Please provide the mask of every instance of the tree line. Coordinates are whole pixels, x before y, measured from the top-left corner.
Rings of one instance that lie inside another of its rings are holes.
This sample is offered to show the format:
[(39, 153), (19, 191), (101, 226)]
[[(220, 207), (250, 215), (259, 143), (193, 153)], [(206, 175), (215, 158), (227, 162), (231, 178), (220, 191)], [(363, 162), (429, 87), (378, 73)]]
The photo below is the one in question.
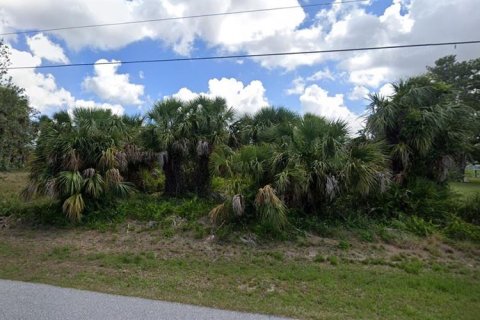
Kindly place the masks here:
[[(43, 116), (32, 122), (28, 99), (21, 90), (9, 84), (2, 84), (0, 117), (1, 131), (1, 164), (5, 168), (14, 164), (21, 167), (27, 159), (26, 150), (30, 150), (30, 183), (24, 192), (24, 197), (47, 196), (59, 200), (63, 211), (72, 221), (79, 221), (84, 214), (114, 202), (116, 198), (126, 196), (134, 192), (147, 192), (145, 174), (161, 171), (165, 180), (163, 194), (168, 197), (191, 195), (215, 198), (220, 204), (210, 212), (211, 219), (218, 224), (245, 219), (258, 219), (271, 230), (280, 230), (288, 224), (288, 213), (294, 211), (313, 216), (332, 215), (353, 208), (371, 215), (390, 214), (406, 204), (396, 203), (392, 209), (386, 204), (394, 192), (407, 189), (421, 181), (441, 188), (448, 181), (462, 176), (466, 161), (479, 160), (480, 59), (458, 62), (453, 55), (439, 60), (422, 75), (394, 83), (392, 96), (371, 95), (364, 129), (353, 136), (349, 134), (346, 122), (339, 120), (334, 121), (312, 114), (301, 115), (282, 107), (266, 107), (252, 115), (237, 116), (222, 98), (199, 97), (190, 101), (167, 99), (155, 103), (145, 116), (117, 116), (108, 110), (75, 108), (72, 112), (57, 112), (52, 117)], [(213, 194), (212, 177), (220, 177), (224, 184), (221, 194)], [(22, 132), (21, 127), (31, 128)]]

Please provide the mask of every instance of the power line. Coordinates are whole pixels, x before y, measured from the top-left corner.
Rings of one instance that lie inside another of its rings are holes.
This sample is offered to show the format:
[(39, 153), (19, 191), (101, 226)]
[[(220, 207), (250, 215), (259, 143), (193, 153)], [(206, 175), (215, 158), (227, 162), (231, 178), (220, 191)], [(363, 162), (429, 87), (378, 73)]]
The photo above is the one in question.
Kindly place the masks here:
[(40, 32), (46, 32), (67, 30), (89, 28), (103, 27), (145, 23), (167, 21), (186, 19), (221, 16), (226, 15), (232, 15), (249, 13), (273, 11), (278, 10), (285, 10), (299, 8), (310, 8), (323, 6), (344, 4), (370, 1), (368, 0), (344, 0), (346, 1), (328, 2), (321, 3), (300, 5), (269, 8), (238, 11), (192, 15), (186, 16), (162, 18), (151, 19), (108, 23), (74, 26), (61, 27), (26, 31), (20, 31), (4, 33), (0, 33), (0, 36), (26, 34), (30, 34)]
[(392, 49), (396, 49), (422, 47), (430, 47), (456, 45), (480, 44), (480, 40), (472, 40), (470, 41), (442, 42), (398, 45), (394, 45), (371, 47), (349, 48), (340, 49), (318, 50), (308, 51), (286, 52), (252, 54), (240, 54), (234, 55), (214, 56), (175, 58), (156, 59), (146, 60), (111, 61), (103, 62), (73, 63), (69, 64), (55, 65), (27, 66), (17, 66), (7, 68), (7, 70), (30, 69), (58, 68), (69, 67), (91, 66), (98, 65), (112, 65), (129, 64), (152, 63), (174, 62), (189, 61), (212, 60), (235, 59), (246, 58), (267, 57), (310, 54), (333, 53), (360, 51), (366, 51)]

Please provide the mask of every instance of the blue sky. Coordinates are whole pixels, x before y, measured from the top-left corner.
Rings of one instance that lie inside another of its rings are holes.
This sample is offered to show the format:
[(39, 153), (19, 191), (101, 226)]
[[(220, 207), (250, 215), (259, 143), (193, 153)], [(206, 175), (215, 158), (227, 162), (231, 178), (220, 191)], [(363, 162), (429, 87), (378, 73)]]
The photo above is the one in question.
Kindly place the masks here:
[[(184, 16), (188, 15), (324, 3), (329, 1), (261, 0), (209, 0), (199, 1), (177, 0), (67, 0), (60, 2), (52, 0), (29, 2), (4, 0), (0, 12), (0, 33), (32, 29), (32, 34), (4, 37), (11, 48), (12, 66), (57, 64), (114, 60), (118, 61), (233, 54), (300, 51), (397, 44), (475, 40), (476, 30), (480, 30), (480, 1), (464, 0), (461, 4), (448, 1), (426, 0), (377, 0), (255, 13), (99, 28), (46, 32), (37, 32), (46, 28)], [(302, 113), (311, 112), (333, 119), (338, 118), (346, 120), (354, 130), (362, 126), (360, 115), (364, 113), (367, 93), (378, 92), (387, 95), (391, 93), (390, 82), (424, 72), (425, 67), (446, 54), (456, 54), (460, 60), (480, 56), (480, 45), (466, 46), (428, 48), (252, 59), (96, 66), (48, 69), (12, 70), (10, 74), (18, 85), (24, 87), (34, 107), (46, 114), (79, 106), (111, 108), (114, 112), (133, 114), (147, 111), (155, 101), (167, 96), (188, 99), (198, 94), (222, 95), (239, 114), (255, 111), (266, 105), (285, 106)]]

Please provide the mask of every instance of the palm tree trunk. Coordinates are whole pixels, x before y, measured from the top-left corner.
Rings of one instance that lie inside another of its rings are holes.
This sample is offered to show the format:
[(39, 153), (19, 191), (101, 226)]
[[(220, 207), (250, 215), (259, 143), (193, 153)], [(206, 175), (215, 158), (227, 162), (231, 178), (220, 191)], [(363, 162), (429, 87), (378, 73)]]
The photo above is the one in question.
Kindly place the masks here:
[(195, 183), (196, 187), (196, 191), (198, 195), (204, 197), (209, 195), (210, 191), (211, 181), (211, 177), (209, 169), (209, 154), (204, 156), (199, 156), (198, 161), (196, 172), (196, 179)]
[(175, 159), (170, 159), (164, 163), (163, 169), (165, 176), (165, 189), (164, 194), (171, 196), (177, 196), (181, 194), (181, 186), (182, 182), (181, 169), (180, 161), (176, 161)]

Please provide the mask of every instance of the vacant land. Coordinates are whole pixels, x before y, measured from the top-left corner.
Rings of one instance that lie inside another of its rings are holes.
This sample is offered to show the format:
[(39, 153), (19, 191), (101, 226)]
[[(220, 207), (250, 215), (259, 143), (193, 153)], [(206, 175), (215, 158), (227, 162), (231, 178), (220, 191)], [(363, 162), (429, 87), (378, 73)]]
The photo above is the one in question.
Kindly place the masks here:
[(480, 252), (477, 247), (448, 245), (434, 238), (416, 241), (406, 240), (395, 245), (385, 244), (352, 243), (347, 246), (338, 240), (310, 237), (300, 246), (294, 243), (261, 245), (223, 244), (175, 237), (166, 239), (157, 231), (146, 231), (138, 225), (125, 226), (116, 232), (103, 232), (82, 230), (25, 230), (17, 229), (0, 231), (0, 278), (39, 282), (98, 291), (188, 303), (221, 308), (282, 315), (308, 319), (373, 319), (377, 318), (414, 319), (476, 319), (480, 309)]
[[(249, 233), (239, 234), (236, 240), (225, 243), (206, 235), (199, 239), (183, 235), (165, 233), (162, 225), (155, 225), (147, 221), (128, 221), (111, 228), (93, 230), (85, 227), (52, 228), (26, 226), (9, 217), (0, 230), (0, 278), (46, 283), (62, 286), (208, 306), (227, 309), (274, 314), (306, 319), (477, 319), (480, 311), (480, 246), (469, 242), (453, 242), (437, 235), (422, 238), (394, 229), (384, 229), (381, 237), (371, 237), (369, 233), (354, 233), (340, 229), (327, 238), (310, 235), (286, 242), (274, 242), (262, 240)], [(22, 203), (16, 194), (24, 186), (26, 174), (3, 175), (0, 190), (4, 203)]]

